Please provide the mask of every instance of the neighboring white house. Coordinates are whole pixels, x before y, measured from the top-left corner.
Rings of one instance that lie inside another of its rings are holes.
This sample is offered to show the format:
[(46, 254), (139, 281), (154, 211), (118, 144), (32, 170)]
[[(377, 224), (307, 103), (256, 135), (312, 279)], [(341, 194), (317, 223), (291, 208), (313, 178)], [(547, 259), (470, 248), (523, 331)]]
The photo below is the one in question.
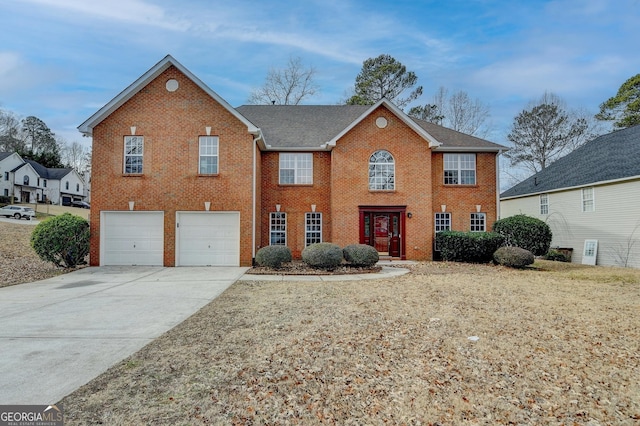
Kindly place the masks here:
[(16, 153), (0, 153), (0, 195), (7, 196), (13, 196), (20, 203), (49, 202), (53, 204), (69, 204), (73, 201), (80, 201), (85, 200), (85, 185), (83, 177), (72, 168), (47, 168), (32, 160), (25, 160)]
[(15, 179), (13, 170), (24, 163), (23, 159), (16, 153), (10, 153), (0, 152), (0, 196), (9, 197), (14, 194), (14, 185)]
[(500, 208), (501, 218), (522, 214), (538, 218), (549, 224), (553, 233), (552, 247), (573, 248), (572, 263), (589, 263), (589, 259), (598, 265), (640, 267), (640, 124), (598, 137), (553, 163), (543, 170), (501, 194)]

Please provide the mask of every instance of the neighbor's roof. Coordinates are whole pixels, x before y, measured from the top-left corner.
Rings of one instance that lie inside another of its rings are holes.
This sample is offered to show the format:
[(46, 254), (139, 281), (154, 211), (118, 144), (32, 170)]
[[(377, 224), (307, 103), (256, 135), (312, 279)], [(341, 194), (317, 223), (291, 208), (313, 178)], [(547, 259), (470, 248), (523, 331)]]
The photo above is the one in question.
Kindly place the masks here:
[(503, 146), (431, 123), (409, 117), (388, 101), (383, 100), (372, 106), (354, 105), (243, 105), (236, 109), (262, 130), (265, 142), (269, 148), (285, 150), (304, 149), (317, 149), (331, 145), (347, 131), (380, 105), (384, 105), (422, 136), (430, 141), (431, 146), (441, 151), (498, 151), (508, 149)]
[(25, 163), (29, 163), (41, 178), (56, 180), (59, 180), (74, 170), (70, 168), (48, 168), (33, 160), (25, 159)]
[(170, 55), (169, 54), (104, 106), (78, 127), (78, 130), (85, 135), (92, 136), (93, 128), (97, 125), (130, 99), (157, 77), (171, 66), (175, 67), (232, 114), (240, 121), (247, 126), (249, 133), (255, 134), (259, 134), (259, 129), (255, 128), (247, 119), (240, 114), (221, 97)]
[(599, 137), (585, 144), (581, 147), (554, 162), (541, 171), (502, 193), (501, 198), (512, 198), (562, 189), (577, 187), (598, 183), (618, 180), (640, 176), (640, 124), (632, 127), (610, 133)]

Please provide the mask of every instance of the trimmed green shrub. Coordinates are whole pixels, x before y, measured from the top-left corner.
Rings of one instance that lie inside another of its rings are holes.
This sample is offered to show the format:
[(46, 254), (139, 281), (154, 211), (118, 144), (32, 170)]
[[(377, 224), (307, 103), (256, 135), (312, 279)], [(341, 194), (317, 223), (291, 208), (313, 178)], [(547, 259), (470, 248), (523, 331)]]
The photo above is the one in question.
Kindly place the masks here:
[(498, 249), (493, 256), (494, 262), (501, 265), (516, 268), (524, 268), (525, 266), (533, 264), (535, 259), (533, 253), (523, 248), (512, 246), (506, 246)]
[(549, 250), (552, 238), (552, 233), (550, 227), (542, 220), (521, 214), (501, 219), (494, 223), (493, 227), (493, 231), (499, 233), (505, 237), (505, 246), (516, 246), (530, 251), (536, 256), (541, 256), (547, 253)]
[(362, 244), (352, 244), (344, 247), (343, 252), (344, 259), (352, 265), (355, 266), (370, 267), (376, 264), (379, 260), (379, 255), (376, 249), (370, 245)]
[(303, 249), (301, 254), (303, 262), (309, 265), (309, 266), (329, 270), (334, 269), (342, 263), (343, 257), (343, 250), (337, 245), (332, 243), (328, 243), (320, 243), (312, 244)]
[(89, 252), (89, 224), (84, 218), (67, 213), (53, 217), (43, 221), (36, 226), (31, 236), (31, 244), (35, 251), (41, 259), (51, 262), (60, 267), (74, 267), (81, 264), (85, 264), (85, 258)]
[(558, 250), (554, 249), (550, 249), (545, 255), (544, 258), (547, 260), (565, 262), (569, 262), (570, 260), (569, 256), (568, 256), (564, 253)]
[(504, 239), (502, 235), (490, 232), (471, 232), (449, 231), (444, 231), (436, 233), (436, 243), (441, 253), (442, 259), (446, 261), (466, 262), (475, 263), (486, 263), (491, 261), (493, 257), (493, 253), (503, 244)]
[(292, 254), (290, 248), (286, 246), (276, 245), (271, 246), (266, 246), (259, 249), (256, 254), (255, 261), (257, 265), (277, 269), (281, 267), (282, 263), (291, 262), (292, 260)]

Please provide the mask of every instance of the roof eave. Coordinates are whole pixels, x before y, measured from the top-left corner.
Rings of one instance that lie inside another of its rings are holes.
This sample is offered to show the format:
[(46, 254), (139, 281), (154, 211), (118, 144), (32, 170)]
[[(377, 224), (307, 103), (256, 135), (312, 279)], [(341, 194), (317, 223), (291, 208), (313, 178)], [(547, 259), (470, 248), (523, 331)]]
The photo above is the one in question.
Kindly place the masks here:
[(371, 114), (376, 109), (380, 106), (383, 105), (399, 118), (407, 125), (429, 143), (429, 148), (434, 148), (442, 145), (439, 141), (425, 130), (414, 122), (411, 118), (395, 105), (384, 98), (377, 102), (368, 109), (355, 120), (351, 122), (345, 129), (325, 144), (329, 150), (336, 146), (337, 141), (350, 131), (365, 118)]
[(92, 136), (94, 127), (101, 122), (130, 99), (150, 82), (171, 66), (173, 65), (239, 120), (246, 125), (249, 133), (258, 135), (261, 131), (241, 114), (237, 111), (221, 97), (170, 55), (168, 55), (155, 65), (130, 85), (78, 127), (78, 130), (85, 136)]
[(440, 152), (492, 152), (501, 153), (508, 150), (508, 148), (502, 147), (447, 147), (445, 144), (433, 149), (435, 149)]

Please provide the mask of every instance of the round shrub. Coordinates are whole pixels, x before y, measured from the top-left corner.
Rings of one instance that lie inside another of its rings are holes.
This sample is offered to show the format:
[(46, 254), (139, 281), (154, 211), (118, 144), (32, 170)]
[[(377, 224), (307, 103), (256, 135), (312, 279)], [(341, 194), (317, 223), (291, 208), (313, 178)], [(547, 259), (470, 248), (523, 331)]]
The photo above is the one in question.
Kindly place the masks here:
[(505, 245), (519, 247), (527, 250), (531, 252), (536, 256), (541, 256), (547, 253), (549, 250), (552, 238), (552, 233), (550, 227), (542, 220), (521, 214), (501, 219), (494, 223), (492, 230), (503, 235), (505, 239)]
[(74, 267), (81, 264), (85, 264), (85, 258), (89, 252), (89, 224), (85, 219), (65, 212), (64, 214), (50, 218), (38, 224), (35, 228), (31, 236), (31, 244), (35, 251), (41, 259), (51, 262), (60, 267)]
[(529, 251), (520, 247), (510, 246), (498, 248), (493, 256), (494, 262), (501, 265), (516, 268), (523, 268), (526, 266), (534, 263), (534, 255)]
[(331, 270), (334, 269), (342, 263), (343, 257), (343, 251), (338, 245), (331, 243), (317, 243), (308, 246), (302, 250), (302, 261), (312, 267)]
[(344, 247), (343, 252), (344, 259), (353, 266), (370, 267), (376, 264), (379, 260), (379, 255), (376, 249), (370, 245), (362, 244), (352, 244)]
[(277, 269), (281, 267), (282, 263), (291, 262), (292, 260), (292, 254), (289, 247), (277, 245), (261, 247), (257, 252), (255, 260), (257, 265)]

